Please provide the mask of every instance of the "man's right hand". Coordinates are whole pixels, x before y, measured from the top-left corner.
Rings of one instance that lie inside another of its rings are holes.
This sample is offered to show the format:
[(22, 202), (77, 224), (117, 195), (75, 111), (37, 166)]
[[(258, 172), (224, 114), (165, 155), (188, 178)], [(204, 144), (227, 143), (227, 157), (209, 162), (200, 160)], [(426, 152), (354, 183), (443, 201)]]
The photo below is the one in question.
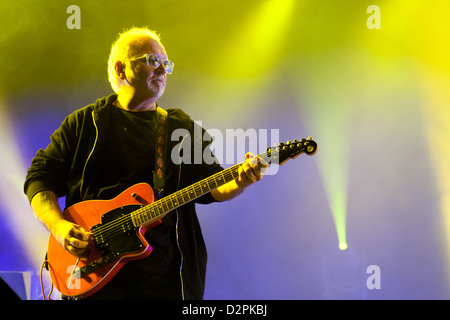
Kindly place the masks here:
[(84, 229), (80, 226), (65, 219), (63, 214), (59, 206), (57, 197), (55, 193), (47, 189), (36, 194), (30, 202), (36, 217), (41, 221), (57, 240), (60, 245), (73, 255), (77, 257), (82, 257), (85, 252), (88, 248), (89, 243), (88, 240), (92, 234)]
[(80, 226), (76, 224), (70, 222), (66, 220), (59, 220), (53, 227), (52, 233), (58, 242), (62, 246), (73, 255), (77, 257), (82, 257), (85, 252), (88, 248), (89, 243), (88, 240), (92, 234), (84, 229)]

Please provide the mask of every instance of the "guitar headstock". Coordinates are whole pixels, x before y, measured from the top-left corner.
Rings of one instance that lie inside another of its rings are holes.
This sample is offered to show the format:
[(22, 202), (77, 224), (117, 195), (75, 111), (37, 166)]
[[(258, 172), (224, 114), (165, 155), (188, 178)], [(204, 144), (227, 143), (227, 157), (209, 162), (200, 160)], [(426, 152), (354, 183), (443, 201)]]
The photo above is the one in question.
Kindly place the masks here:
[(318, 148), (317, 143), (310, 137), (307, 139), (303, 138), (300, 140), (288, 141), (285, 143), (282, 142), (274, 147), (268, 148), (266, 154), (268, 159), (270, 163), (277, 163), (281, 165), (291, 158), (293, 159), (304, 153), (310, 156), (315, 154)]

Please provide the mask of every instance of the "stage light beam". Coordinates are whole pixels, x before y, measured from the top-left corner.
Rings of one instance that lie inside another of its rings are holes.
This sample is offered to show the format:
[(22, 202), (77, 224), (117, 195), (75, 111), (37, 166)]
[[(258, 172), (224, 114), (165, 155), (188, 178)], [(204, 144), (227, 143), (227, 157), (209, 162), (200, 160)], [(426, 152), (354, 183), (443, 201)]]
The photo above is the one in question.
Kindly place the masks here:
[(4, 106), (4, 102), (0, 100), (0, 141), (3, 152), (0, 158), (0, 174), (1, 178), (0, 183), (1, 187), (0, 192), (1, 207), (0, 214), (2, 214), (1, 220), (14, 232), (28, 254), (33, 265), (29, 268), (38, 269), (43, 259), (42, 252), (45, 252), (46, 244), (48, 238), (48, 234), (42, 226), (34, 219), (33, 214), (26, 198), (23, 192), (23, 183), (25, 179), (26, 169), (22, 159), (20, 151), (14, 135), (14, 131), (10, 116)]
[(234, 39), (225, 42), (225, 47), (222, 51), (222, 56), (215, 61), (221, 62), (216, 65), (216, 72), (226, 77), (238, 77), (244, 79), (257, 79), (264, 72), (272, 69), (275, 62), (281, 52), (287, 30), (291, 22), (293, 13), (294, 0), (267, 0), (241, 27)]

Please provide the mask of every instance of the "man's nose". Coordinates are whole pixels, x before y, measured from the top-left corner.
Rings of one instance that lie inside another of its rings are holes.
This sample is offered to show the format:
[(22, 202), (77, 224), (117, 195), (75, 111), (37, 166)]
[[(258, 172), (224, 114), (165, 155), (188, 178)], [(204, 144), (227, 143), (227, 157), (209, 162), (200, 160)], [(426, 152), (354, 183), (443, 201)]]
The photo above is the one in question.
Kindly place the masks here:
[(164, 64), (160, 64), (158, 67), (158, 68), (155, 69), (155, 73), (156, 72), (159, 74), (166, 74), (167, 72), (164, 66), (162, 65)]

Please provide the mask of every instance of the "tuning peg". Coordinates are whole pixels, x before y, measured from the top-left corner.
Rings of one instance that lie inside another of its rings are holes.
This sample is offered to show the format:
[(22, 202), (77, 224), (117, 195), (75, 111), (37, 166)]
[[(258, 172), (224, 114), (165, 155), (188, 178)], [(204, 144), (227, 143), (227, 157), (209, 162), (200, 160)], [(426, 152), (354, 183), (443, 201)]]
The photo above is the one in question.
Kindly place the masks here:
[(294, 141), (294, 143), (298, 143), (299, 142), (296, 138)]

